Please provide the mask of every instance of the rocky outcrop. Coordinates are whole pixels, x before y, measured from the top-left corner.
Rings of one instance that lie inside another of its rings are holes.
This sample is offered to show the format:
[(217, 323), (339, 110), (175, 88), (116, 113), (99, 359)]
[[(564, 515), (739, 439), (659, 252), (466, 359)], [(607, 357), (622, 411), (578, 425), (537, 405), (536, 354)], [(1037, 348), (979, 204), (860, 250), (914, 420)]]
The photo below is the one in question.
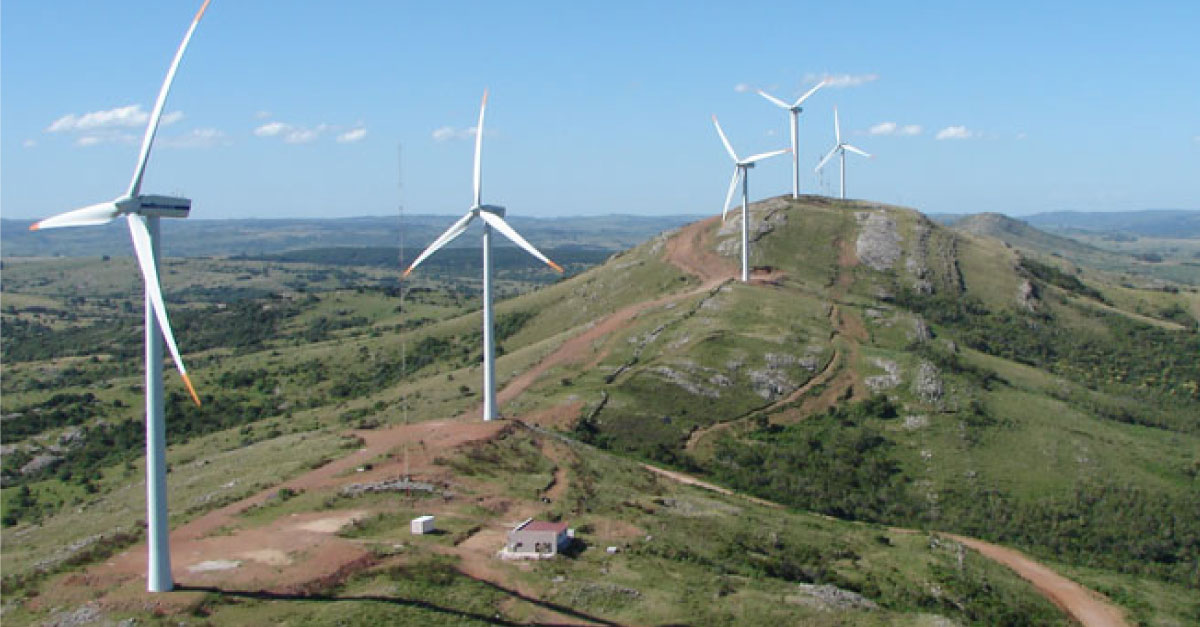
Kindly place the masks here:
[(918, 218), (914, 226), (915, 244), (910, 251), (905, 265), (907, 270), (914, 278), (911, 288), (919, 294), (933, 294), (933, 285), (929, 278), (929, 271), (925, 259), (925, 254), (930, 244), (931, 225), (925, 218)]
[(941, 400), (944, 392), (942, 378), (939, 369), (928, 361), (920, 361), (912, 385), (914, 394), (923, 401), (927, 403), (935, 403)]
[(1017, 289), (1016, 300), (1017, 305), (1026, 311), (1033, 313), (1038, 312), (1039, 302), (1039, 295), (1036, 285), (1026, 278), (1020, 284)]
[[(721, 394), (718, 388), (730, 385), (731, 381), (726, 375), (716, 370), (692, 366), (686, 371), (677, 370), (666, 366), (659, 366), (649, 370), (667, 381), (682, 388), (691, 394), (711, 398), (719, 398)], [(696, 375), (706, 378), (704, 382), (696, 380)], [(708, 383), (712, 388), (703, 384)]]
[(789, 602), (816, 607), (826, 610), (878, 610), (877, 604), (857, 593), (831, 585), (797, 584), (798, 595), (790, 595), (785, 598)]
[(856, 254), (860, 261), (875, 270), (880, 271), (891, 269), (900, 257), (902, 252), (900, 245), (901, 241), (895, 220), (884, 211), (877, 212), (856, 212), (856, 218), (861, 226), (856, 245)]
[(919, 343), (925, 343), (932, 339), (932, 332), (928, 325), (922, 317), (918, 315), (913, 318), (913, 331), (907, 336), (912, 340)]
[(875, 365), (883, 369), (886, 374), (867, 377), (863, 380), (871, 390), (876, 393), (897, 387), (901, 383), (900, 370), (898, 364), (893, 361), (880, 358), (874, 360)]

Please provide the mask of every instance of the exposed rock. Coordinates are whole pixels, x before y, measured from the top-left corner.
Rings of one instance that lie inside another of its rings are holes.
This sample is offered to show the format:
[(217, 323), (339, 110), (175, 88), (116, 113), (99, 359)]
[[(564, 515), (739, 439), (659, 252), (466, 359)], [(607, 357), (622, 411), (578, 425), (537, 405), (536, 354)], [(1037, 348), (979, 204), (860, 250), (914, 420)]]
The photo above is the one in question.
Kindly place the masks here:
[(797, 384), (788, 377), (785, 369), (790, 367), (799, 366), (811, 372), (816, 370), (818, 363), (817, 359), (811, 356), (799, 357), (790, 354), (768, 353), (764, 355), (765, 368), (761, 370), (751, 370), (746, 373), (752, 387), (757, 394), (766, 400), (771, 401), (780, 398), (789, 394), (797, 388)]
[(932, 340), (932, 332), (922, 317), (918, 315), (913, 318), (913, 331), (907, 336), (913, 340), (922, 343)]
[(76, 627), (96, 624), (102, 620), (103, 615), (97, 603), (92, 602), (69, 611), (57, 611), (52, 614), (49, 619), (42, 623), (43, 627)]
[[(720, 390), (705, 387), (694, 381), (689, 377), (689, 373), (678, 371), (666, 366), (659, 366), (649, 370), (652, 372), (661, 376), (669, 382), (674, 384), (682, 388), (692, 394), (712, 398), (720, 398)], [(720, 375), (721, 373), (714, 371), (710, 375)]]
[(913, 392), (922, 400), (928, 403), (938, 402), (943, 396), (943, 383), (938, 369), (932, 363), (922, 360), (919, 365), (913, 383)]
[(1018, 306), (1032, 313), (1038, 311), (1038, 291), (1035, 285), (1029, 280), (1025, 278), (1018, 287), (1017, 291), (1016, 300)]
[(933, 293), (933, 285), (929, 278), (929, 271), (925, 259), (925, 255), (929, 245), (929, 241), (932, 230), (929, 222), (923, 218), (919, 218), (914, 225), (915, 244), (910, 252), (905, 264), (907, 270), (914, 278), (911, 288), (919, 294), (927, 295)]
[(751, 386), (755, 392), (765, 400), (771, 401), (782, 397), (794, 390), (796, 385), (779, 370), (768, 369), (766, 370), (750, 370), (747, 374)]
[(856, 253), (860, 261), (877, 271), (884, 271), (892, 268), (901, 255), (900, 238), (895, 220), (882, 211), (877, 212), (857, 212), (856, 217), (861, 227), (856, 244)]
[(928, 416), (922, 415), (911, 415), (904, 418), (904, 427), (910, 430), (914, 430), (923, 428), (929, 425), (929, 420)]
[(59, 437), (58, 442), (62, 447), (70, 448), (83, 442), (84, 436), (82, 427), (75, 426), (66, 428)]
[(787, 225), (788, 215), (785, 211), (777, 211), (782, 206), (786, 206), (786, 203), (780, 203), (780, 199), (772, 199), (760, 204), (765, 211), (765, 215), (755, 223), (754, 218), (754, 213), (751, 214), (752, 225), (751, 238), (752, 241), (757, 241), (777, 228)]
[(18, 470), (23, 475), (33, 474), (53, 465), (62, 459), (62, 456), (56, 454), (51, 452), (42, 452), (35, 456)]
[(866, 384), (872, 391), (877, 393), (897, 386), (901, 383), (900, 370), (898, 364), (893, 361), (880, 358), (874, 359), (875, 365), (885, 370), (886, 374), (867, 377), (864, 380)]
[[(368, 493), (401, 492), (416, 491), (430, 493), (435, 493), (436, 487), (433, 483), (415, 481), (404, 478), (393, 479), (347, 485), (338, 492), (344, 496), (357, 496)], [(450, 492), (442, 492), (443, 497), (453, 496)]]
[(833, 585), (797, 584), (799, 595), (785, 597), (787, 601), (820, 608), (826, 610), (877, 610), (879, 605), (857, 593), (839, 588)]

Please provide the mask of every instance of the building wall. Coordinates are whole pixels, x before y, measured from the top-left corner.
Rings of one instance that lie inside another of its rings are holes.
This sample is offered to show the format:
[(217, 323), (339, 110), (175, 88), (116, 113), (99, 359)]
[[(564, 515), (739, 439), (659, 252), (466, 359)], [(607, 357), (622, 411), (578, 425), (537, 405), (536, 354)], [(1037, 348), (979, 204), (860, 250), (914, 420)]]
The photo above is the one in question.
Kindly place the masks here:
[(566, 537), (564, 532), (561, 536), (551, 531), (539, 531), (519, 530), (509, 533), (509, 550), (516, 552), (528, 552), (557, 553), (561, 540)]

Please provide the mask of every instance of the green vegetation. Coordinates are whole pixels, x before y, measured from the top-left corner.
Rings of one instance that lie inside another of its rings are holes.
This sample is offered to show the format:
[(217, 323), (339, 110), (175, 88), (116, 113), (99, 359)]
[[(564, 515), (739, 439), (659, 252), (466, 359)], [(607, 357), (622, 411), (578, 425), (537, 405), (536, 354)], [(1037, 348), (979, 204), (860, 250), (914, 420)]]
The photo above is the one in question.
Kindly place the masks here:
[[(978, 624), (1054, 624), (1062, 615), (1006, 570), (935, 534), (944, 529), (1014, 545), (1103, 590), (1142, 621), (1195, 621), (1198, 542), (1200, 300), (1186, 285), (1153, 287), (980, 237), (952, 233), (900, 208), (808, 198), (797, 203), (776, 199), (752, 207), (759, 229), (752, 262), (773, 270), (770, 284), (701, 284), (664, 259), (665, 237), (608, 257), (580, 246), (551, 253), (577, 273), (564, 281), (531, 265), (501, 263), (496, 322), (501, 386), (604, 316), (655, 300), (548, 370), (501, 412), (516, 419), (553, 414), (555, 428), (604, 452), (516, 426), (439, 455), (436, 468), (455, 496), (340, 495), (326, 488), (281, 491), (219, 532), (233, 534), (305, 512), (354, 509), (366, 515), (341, 533), (372, 553), (356, 574), (287, 596), (231, 590), (195, 592), (194, 618), (214, 623), (372, 624), (387, 621), (433, 624), (545, 620), (548, 613), (632, 623), (911, 624), (918, 612)], [(346, 431), (456, 416), (478, 404), (479, 317), (477, 251), (461, 249), (402, 286), (386, 242), (378, 250), (312, 249), (284, 258), (263, 250), (239, 259), (169, 259), (162, 273), (176, 331), (204, 405), (192, 406), (173, 372), (166, 372), (173, 523), (180, 523), (334, 460), (364, 444)], [(128, 259), (5, 260), (2, 342), (3, 543), (6, 599), (37, 596), (55, 575), (102, 559), (141, 538), (141, 293)], [(509, 587), (466, 577), (457, 547), (528, 511), (572, 523), (582, 543), (571, 560), (502, 569)], [(666, 482), (612, 453), (669, 464), (788, 507), (777, 509)], [(870, 214), (885, 213), (901, 244), (890, 268), (851, 262)], [(879, 607), (828, 612), (804, 585), (833, 586)], [(443, 534), (415, 540), (403, 533), (419, 507), (437, 504)], [(736, 231), (713, 226), (711, 241), (732, 264)], [(15, 602), (5, 622), (38, 623), (49, 617)], [(392, 450), (363, 462), (365, 469), (396, 462)], [(1028, 304), (1014, 298), (1026, 279), (1034, 286)], [(566, 489), (551, 502), (540, 500), (565, 476)], [(889, 524), (929, 530), (906, 535)]]

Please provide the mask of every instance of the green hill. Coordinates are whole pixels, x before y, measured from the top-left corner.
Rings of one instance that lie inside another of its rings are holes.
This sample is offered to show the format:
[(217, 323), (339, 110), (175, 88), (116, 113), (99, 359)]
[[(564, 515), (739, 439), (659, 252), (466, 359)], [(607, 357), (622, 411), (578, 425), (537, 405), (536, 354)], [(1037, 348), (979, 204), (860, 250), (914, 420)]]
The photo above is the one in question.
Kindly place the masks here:
[[(525, 425), (477, 432), (479, 319), (468, 288), (423, 283), (398, 292), (390, 269), (239, 260), (171, 261), (163, 281), (177, 308), (182, 348), (206, 405), (194, 409), (171, 374), (167, 379), (173, 525), (182, 536), (214, 515), (222, 521), (195, 539), (215, 548), (256, 536), (301, 542), (287, 521), (338, 514), (362, 522), (288, 552), (262, 590), (230, 583), (186, 590), (169, 614), (226, 623), (280, 621), (487, 622), (496, 607), (504, 621), (740, 622), (1041, 624), (1063, 618), (1020, 579), (937, 535), (945, 530), (1020, 547), (1122, 605), (1135, 621), (1196, 621), (1200, 456), (1200, 342), (1196, 331), (1200, 300), (1192, 290), (1137, 289), (985, 236), (945, 229), (910, 209), (805, 196), (752, 204), (754, 281), (734, 281), (739, 221), (708, 220), (659, 236), (570, 278), (497, 304), (501, 412)], [(6, 264), (4, 336), (28, 338), (3, 350), (5, 597), (24, 599), (5, 621), (38, 622), (97, 597), (112, 617), (146, 615), (117, 600), (136, 594), (138, 577), (120, 570), (125, 548), (138, 541), (140, 432), (137, 281), (128, 263), (60, 260)], [(569, 520), (589, 548), (576, 558), (523, 567), (490, 560), (507, 524), (532, 516)], [(447, 500), (343, 495), (342, 486), (406, 474), (449, 487)], [(784, 507), (667, 483), (635, 461), (671, 466)], [(447, 535), (416, 541), (406, 534), (407, 518), (427, 508), (445, 518)], [(227, 578), (249, 577), (255, 561), (231, 550), (211, 556), (239, 562)], [(311, 568), (312, 578), (284, 584), (300, 568)], [(190, 582), (210, 576), (180, 570)]]

